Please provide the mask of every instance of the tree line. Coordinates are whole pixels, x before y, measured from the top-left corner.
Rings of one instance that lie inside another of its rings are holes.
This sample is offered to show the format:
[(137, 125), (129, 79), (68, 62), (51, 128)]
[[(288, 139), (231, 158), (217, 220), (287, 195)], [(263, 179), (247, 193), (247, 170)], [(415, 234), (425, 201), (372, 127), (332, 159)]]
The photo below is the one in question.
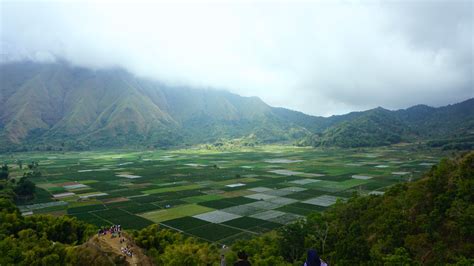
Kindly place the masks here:
[(10, 176), (10, 167), (5, 162), (0, 168), (0, 194), (5, 194), (6, 197), (10, 197), (16, 201), (21, 202), (27, 201), (33, 199), (35, 196), (35, 192), (36, 188), (34, 182), (31, 181), (31, 179), (37, 177), (41, 177), (41, 173), (38, 162), (33, 161), (29, 163), (24, 167), (22, 160), (18, 160), (17, 163), (19, 169), (23, 170), (23, 176), (18, 180)]

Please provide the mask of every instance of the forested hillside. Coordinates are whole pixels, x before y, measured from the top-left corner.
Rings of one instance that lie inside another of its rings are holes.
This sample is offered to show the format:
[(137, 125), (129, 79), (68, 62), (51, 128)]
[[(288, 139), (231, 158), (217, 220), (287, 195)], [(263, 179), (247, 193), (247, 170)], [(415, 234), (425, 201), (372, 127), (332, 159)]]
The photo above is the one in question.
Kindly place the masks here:
[(474, 145), (472, 139), (474, 135), (474, 99), (470, 99), (460, 103), (438, 108), (423, 106), (415, 106), (404, 110), (390, 111), (382, 108), (378, 108), (362, 112), (356, 112), (341, 116), (328, 117), (326, 123), (331, 126), (304, 138), (298, 143), (302, 145), (323, 146), (327, 147), (331, 146), (344, 147), (364, 147), (388, 145), (401, 142), (415, 142), (431, 140), (436, 142), (429, 145), (434, 146), (443, 146), (448, 149), (471, 149)]
[(351, 120), (343, 122), (326, 130), (323, 134), (316, 134), (310, 137), (309, 142), (314, 146), (337, 146), (346, 148), (349, 147), (363, 147), (388, 145), (401, 142), (403, 140), (408, 140), (410, 132), (409, 131), (408, 126), (396, 117), (389, 111), (381, 108), (380, 108), (370, 110)]

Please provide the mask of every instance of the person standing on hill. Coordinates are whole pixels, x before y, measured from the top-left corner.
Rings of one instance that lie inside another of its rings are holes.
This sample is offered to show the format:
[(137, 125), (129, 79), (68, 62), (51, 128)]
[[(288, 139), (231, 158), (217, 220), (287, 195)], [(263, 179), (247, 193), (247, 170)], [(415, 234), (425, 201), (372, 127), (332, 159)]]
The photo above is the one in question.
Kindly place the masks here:
[(249, 263), (247, 254), (243, 251), (239, 251), (237, 254), (238, 258), (238, 261), (234, 263), (234, 266), (250, 266), (251, 264)]
[(320, 258), (316, 251), (317, 250), (311, 249), (307, 251), (307, 259), (303, 266), (327, 266), (327, 264), (323, 261)]

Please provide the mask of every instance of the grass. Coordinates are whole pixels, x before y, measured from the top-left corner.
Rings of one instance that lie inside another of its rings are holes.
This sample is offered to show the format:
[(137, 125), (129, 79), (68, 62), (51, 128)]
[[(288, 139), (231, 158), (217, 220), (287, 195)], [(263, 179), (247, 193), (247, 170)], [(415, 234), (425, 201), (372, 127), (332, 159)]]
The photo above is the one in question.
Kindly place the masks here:
[(147, 196), (134, 197), (129, 199), (135, 202), (142, 203), (146, 203), (155, 202), (160, 200), (160, 198), (154, 195), (145, 195)]
[(211, 208), (218, 209), (222, 209), (235, 206), (240, 204), (235, 203), (225, 200), (214, 200), (212, 201), (200, 202), (199, 205)]
[(226, 238), (239, 233), (241, 232), (240, 230), (225, 226), (218, 224), (214, 224), (210, 223), (208, 224), (188, 231), (188, 233), (210, 241), (213, 242)]
[(226, 201), (233, 203), (237, 205), (241, 205), (254, 202), (258, 200), (244, 197), (236, 197), (234, 198), (227, 198)]
[(106, 209), (108, 210), (103, 210), (92, 212), (96, 215), (102, 218), (108, 220), (117, 217), (125, 216), (129, 215), (127, 212), (120, 209)]
[(311, 213), (312, 212), (318, 211), (316, 207), (318, 207), (319, 206), (315, 206), (315, 208), (301, 208), (297, 206), (291, 205), (287, 205), (276, 209), (278, 211), (279, 211), (301, 215), (305, 216)]
[(199, 214), (206, 212), (212, 211), (213, 209), (195, 204), (188, 204), (172, 208), (155, 211), (144, 213), (139, 216), (141, 216), (154, 222), (158, 223), (169, 220), (183, 217), (187, 216), (191, 216)]
[(181, 186), (173, 187), (159, 188), (148, 190), (143, 191), (143, 193), (148, 194), (155, 194), (167, 192), (175, 192), (180, 191), (197, 189), (201, 187), (202, 186), (195, 184), (190, 185)]
[(102, 219), (99, 217), (93, 214), (89, 213), (78, 213), (70, 215), (80, 220), (90, 223), (99, 227), (103, 226), (107, 226), (111, 225), (111, 223)]
[(249, 183), (259, 181), (260, 179), (249, 177), (245, 178), (239, 178), (226, 180), (224, 181), (218, 182), (215, 184), (222, 185), (228, 185), (238, 183)]
[(156, 205), (162, 208), (177, 207), (175, 206), (183, 205), (187, 204), (187, 202), (177, 199), (173, 200), (167, 200), (153, 203)]
[(209, 201), (222, 199), (223, 197), (219, 195), (199, 195), (201, 196), (196, 196), (185, 198), (183, 200), (190, 203), (198, 203), (205, 202)]
[(184, 231), (186, 231), (209, 224), (210, 223), (193, 217), (181, 217), (183, 218), (179, 218), (162, 222), (165, 226), (168, 226), (172, 228)]
[(112, 222), (114, 224), (120, 224), (123, 228), (128, 229), (141, 229), (150, 225), (154, 223), (153, 222), (139, 216), (133, 215), (122, 215), (124, 216), (119, 216), (109, 217), (107, 220)]
[(149, 212), (154, 210), (161, 209), (159, 206), (149, 203), (146, 203), (142, 204), (133, 206), (129, 206), (121, 207), (121, 209), (134, 214)]
[(35, 214), (45, 214), (55, 212), (61, 211), (65, 211), (67, 208), (68, 207), (63, 205), (61, 206), (53, 206), (40, 209), (34, 211)]
[(100, 204), (96, 204), (98, 205), (90, 205), (78, 207), (70, 208), (67, 210), (68, 214), (72, 214), (83, 213), (93, 211), (104, 210), (106, 209), (104, 205)]
[(307, 187), (315, 188), (321, 190), (332, 192), (335, 192), (344, 190), (357, 186), (363, 185), (371, 181), (369, 180), (351, 179), (344, 181), (340, 182), (332, 181), (323, 181), (312, 183), (305, 185)]
[(263, 223), (265, 223), (265, 221), (258, 219), (250, 217), (242, 217), (229, 221), (222, 223), (225, 225), (242, 229), (247, 229), (261, 225)]

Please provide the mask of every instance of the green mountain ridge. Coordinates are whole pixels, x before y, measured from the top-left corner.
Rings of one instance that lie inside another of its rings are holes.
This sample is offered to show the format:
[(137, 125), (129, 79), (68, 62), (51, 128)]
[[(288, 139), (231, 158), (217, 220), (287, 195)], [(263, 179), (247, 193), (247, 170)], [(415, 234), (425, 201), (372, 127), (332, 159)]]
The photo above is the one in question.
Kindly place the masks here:
[[(414, 106), (406, 109), (391, 111), (380, 107), (366, 111), (350, 113), (346, 115), (329, 117), (328, 120), (333, 120), (333, 124), (323, 130), (308, 136), (299, 142), (300, 145), (324, 146), (351, 147), (359, 147), (378, 146), (394, 144), (402, 142), (407, 142), (437, 140), (444, 140), (448, 139), (452, 141), (462, 140), (464, 142), (462, 146), (467, 148), (474, 147), (474, 143), (470, 140), (474, 134), (474, 99), (472, 98), (460, 103), (437, 108), (421, 105)], [(469, 141), (466, 145), (465, 139)]]
[(326, 130), (321, 134), (314, 134), (310, 140), (313, 146), (329, 146), (352, 147), (358, 147), (377, 146), (388, 145), (401, 142), (408, 133), (408, 125), (396, 117), (389, 111), (382, 108), (377, 108), (365, 112), (361, 115), (351, 120), (342, 122)]
[(115, 68), (96, 70), (72, 66), (65, 62), (44, 64), (31, 62), (16, 62), (0, 64), (0, 146), (2, 150), (21, 150), (27, 147), (63, 147), (74, 149), (105, 147), (145, 146), (154, 147), (191, 145), (202, 143), (210, 143), (223, 139), (233, 139), (252, 135), (261, 143), (285, 142), (303, 145), (353, 147), (386, 145), (406, 141), (441, 139), (470, 135), (474, 132), (474, 98), (461, 103), (438, 108), (419, 105), (403, 110), (391, 111), (380, 108), (330, 117), (318, 117), (282, 108), (271, 107), (256, 97), (244, 97), (221, 90), (171, 86), (153, 80), (137, 77), (124, 70)]
[(273, 113), (272, 108), (256, 97), (243, 97), (224, 91), (178, 87), (170, 87), (155, 81), (138, 78), (127, 72), (119, 69), (93, 70), (71, 66), (64, 63), (44, 64), (21, 62), (1, 65), (0, 116), (0, 132), (4, 147), (17, 147), (30, 144), (61, 145), (65, 142), (68, 146), (77, 147), (85, 146), (106, 147), (117, 147), (131, 145), (168, 146), (217, 141), (221, 138), (234, 138), (254, 134), (264, 141), (287, 141), (293, 139), (287, 132), (307, 132), (304, 128), (280, 118)]

